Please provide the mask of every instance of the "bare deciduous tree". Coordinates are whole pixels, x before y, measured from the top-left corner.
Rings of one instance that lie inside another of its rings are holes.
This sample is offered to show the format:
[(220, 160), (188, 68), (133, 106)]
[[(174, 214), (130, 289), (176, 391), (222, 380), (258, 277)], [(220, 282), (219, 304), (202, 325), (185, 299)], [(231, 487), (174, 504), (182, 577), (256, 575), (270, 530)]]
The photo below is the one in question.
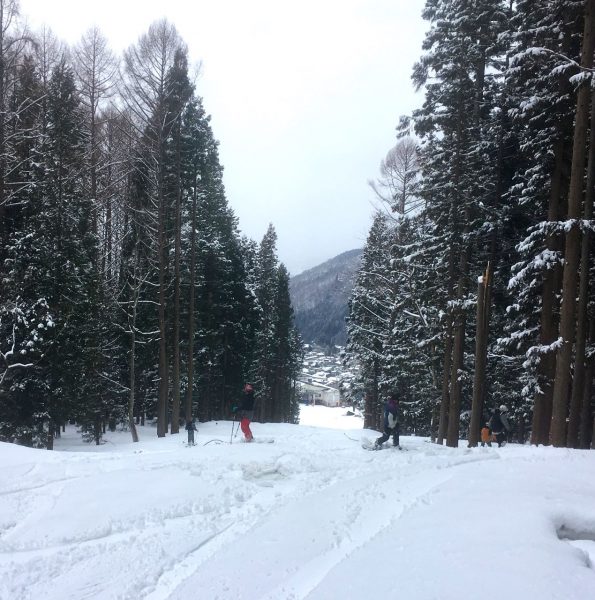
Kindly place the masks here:
[(88, 135), (88, 151), (87, 162), (89, 170), (89, 193), (95, 205), (93, 227), (97, 232), (97, 215), (103, 202), (98, 189), (99, 140), (100, 112), (103, 103), (114, 92), (117, 69), (117, 62), (108, 47), (106, 39), (96, 26), (86, 32), (74, 49), (74, 63), (79, 85), (79, 92), (82, 103), (86, 110)]
[(146, 170), (150, 185), (150, 199), (156, 216), (156, 251), (158, 275), (158, 291), (159, 349), (159, 392), (157, 433), (159, 437), (165, 436), (167, 429), (168, 375), (166, 310), (166, 282), (167, 259), (166, 221), (167, 215), (165, 181), (166, 160), (165, 151), (166, 140), (173, 124), (172, 117), (167, 110), (167, 102), (174, 91), (168, 79), (168, 74), (173, 65), (176, 54), (184, 45), (175, 27), (165, 19), (151, 25), (147, 34), (142, 35), (137, 43), (125, 51), (123, 85), (125, 97), (145, 145)]
[(418, 144), (411, 138), (407, 137), (399, 140), (394, 147), (390, 149), (385, 158), (381, 161), (380, 168), (381, 177), (375, 181), (369, 181), (370, 185), (380, 200), (389, 206), (392, 212), (402, 215), (417, 210), (418, 205), (415, 201), (415, 183), (418, 177), (419, 168), (418, 157)]

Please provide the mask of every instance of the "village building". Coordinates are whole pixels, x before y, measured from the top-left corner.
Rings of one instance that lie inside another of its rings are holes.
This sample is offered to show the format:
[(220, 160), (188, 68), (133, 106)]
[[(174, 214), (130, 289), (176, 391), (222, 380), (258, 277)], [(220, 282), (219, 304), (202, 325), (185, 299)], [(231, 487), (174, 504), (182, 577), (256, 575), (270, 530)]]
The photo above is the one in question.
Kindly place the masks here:
[(336, 407), (340, 406), (340, 391), (329, 386), (312, 381), (297, 381), (301, 395), (303, 401), (309, 404), (316, 405), (323, 405), (329, 407)]

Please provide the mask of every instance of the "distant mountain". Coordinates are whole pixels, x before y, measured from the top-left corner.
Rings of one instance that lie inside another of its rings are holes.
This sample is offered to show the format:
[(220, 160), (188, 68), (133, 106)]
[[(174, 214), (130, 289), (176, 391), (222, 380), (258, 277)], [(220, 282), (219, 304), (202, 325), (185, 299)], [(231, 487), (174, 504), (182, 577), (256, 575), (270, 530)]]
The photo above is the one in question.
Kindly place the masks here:
[(355, 249), (341, 254), (292, 278), (289, 283), (292, 303), (295, 313), (295, 323), (305, 342), (326, 346), (335, 344), (344, 345), (346, 341), (345, 319), (347, 315), (347, 305), (354, 283), (356, 272), (360, 265), (362, 249)]

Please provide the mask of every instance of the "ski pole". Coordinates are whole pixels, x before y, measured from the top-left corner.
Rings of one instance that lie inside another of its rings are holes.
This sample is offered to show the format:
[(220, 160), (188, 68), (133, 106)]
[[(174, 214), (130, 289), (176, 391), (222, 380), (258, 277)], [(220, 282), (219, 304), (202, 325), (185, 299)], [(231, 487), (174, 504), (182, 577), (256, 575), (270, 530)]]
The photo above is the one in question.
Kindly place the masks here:
[(234, 429), (236, 420), (236, 415), (234, 412), (234, 417), (232, 423), (232, 430), (230, 440), (230, 444), (232, 444), (233, 437), (234, 433)]

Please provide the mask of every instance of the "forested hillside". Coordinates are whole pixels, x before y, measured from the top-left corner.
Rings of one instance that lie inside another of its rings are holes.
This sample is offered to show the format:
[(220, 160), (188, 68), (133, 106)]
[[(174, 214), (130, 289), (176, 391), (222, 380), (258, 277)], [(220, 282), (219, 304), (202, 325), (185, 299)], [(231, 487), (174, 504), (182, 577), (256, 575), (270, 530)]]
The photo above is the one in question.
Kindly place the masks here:
[(158, 436), (178, 432), (181, 418), (207, 420), (227, 417), (246, 380), (254, 383), (257, 394), (257, 419), (294, 422), (298, 411), (293, 382), (300, 369), (301, 346), (292, 322), (288, 272), (276, 257), (276, 232), (271, 225), (260, 244), (240, 236), (237, 219), (227, 202), (216, 138), (189, 72), (187, 47), (172, 24), (165, 20), (154, 23), (121, 57), (113, 55), (99, 29), (91, 29), (70, 49), (46, 29), (32, 33), (20, 19), (18, 1), (0, 3), (0, 440), (50, 448), (64, 423), (76, 421), (85, 437), (98, 443), (106, 426), (127, 425), (136, 439), (135, 423), (155, 416)]
[(401, 397), (405, 422), (455, 447), (461, 435), (475, 446), (480, 427), (494, 408), (506, 404), (517, 438), (524, 440), (529, 429), (532, 443), (588, 448), (592, 442), (593, 403), (592, 386), (595, 349), (593, 218), (595, 167), (595, 103), (592, 90), (595, 13), (595, 1), (537, 0), (464, 2), (427, 0), (423, 15), (429, 26), (420, 58), (413, 68), (413, 84), (424, 92), (421, 106), (398, 124), (398, 142), (383, 162), (375, 189), (384, 203), (370, 230), (350, 305), (349, 348), (362, 366), (368, 426), (380, 425), (382, 395), (394, 390)]
[(343, 253), (290, 279), (291, 300), (295, 313), (295, 325), (305, 342), (323, 346), (344, 345), (346, 341), (346, 323), (348, 299), (352, 291), (356, 272), (359, 267), (362, 252), (360, 248)]

